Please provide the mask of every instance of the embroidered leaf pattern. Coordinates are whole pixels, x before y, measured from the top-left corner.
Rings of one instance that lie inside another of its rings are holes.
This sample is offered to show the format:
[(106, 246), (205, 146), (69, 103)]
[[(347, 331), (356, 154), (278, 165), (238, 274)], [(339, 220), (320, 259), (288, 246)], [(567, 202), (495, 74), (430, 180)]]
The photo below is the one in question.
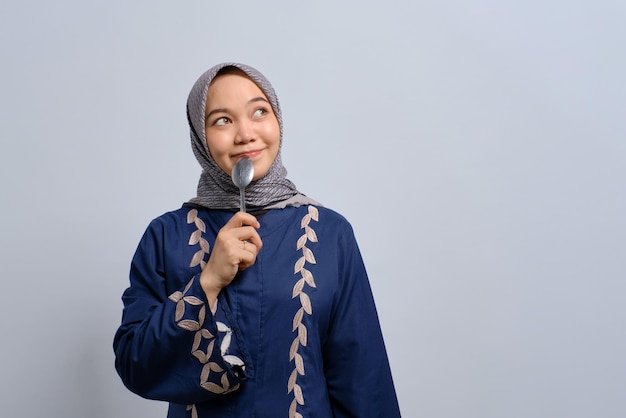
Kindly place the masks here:
[(203, 260), (205, 254), (203, 250), (202, 249), (198, 251), (197, 251), (192, 258), (192, 259), (189, 266), (192, 267), (194, 267), (200, 265)]
[(292, 327), (292, 331), (294, 331), (301, 325), (303, 317), (304, 311), (303, 307), (302, 309), (301, 307), (296, 313), (296, 314), (294, 317)]
[(298, 370), (294, 369), (291, 374), (288, 381), (288, 393), (291, 393), (295, 385), (295, 384), (297, 377), (297, 371)]
[(183, 296), (188, 292), (191, 287), (193, 283), (193, 279), (189, 281), (185, 287), (183, 291)]
[(199, 323), (193, 320), (180, 320), (177, 325), (181, 328), (182, 328), (188, 331), (196, 331), (200, 329), (200, 327)]
[(230, 385), (227, 374), (225, 372), (223, 375), (222, 373), (221, 381), (222, 387), (226, 390), (228, 390), (230, 386)]
[(206, 307), (203, 305), (200, 309), (198, 316), (198, 320), (200, 325), (202, 326), (204, 323), (206, 312)]
[(299, 341), (302, 346), (307, 346), (307, 327), (302, 324), (301, 323), (298, 327), (298, 337)]
[(296, 413), (297, 403), (295, 397), (290, 406), (289, 413), (289, 418), (295, 418), (297, 411)]
[(198, 298), (194, 296), (187, 296), (183, 298), (184, 301), (190, 304), (195, 306), (199, 306), (204, 304), (204, 302)]
[(312, 313), (312, 307), (311, 302), (309, 297), (306, 293), (302, 292), (300, 294), (300, 299), (302, 306), (302, 307), (307, 314), (311, 315)]
[(308, 332), (304, 318), (305, 314), (312, 315), (313, 308), (310, 296), (306, 292), (305, 284), (312, 288), (316, 288), (315, 280), (311, 271), (305, 268), (306, 264), (316, 264), (316, 260), (312, 249), (307, 247), (307, 242), (318, 243), (318, 237), (315, 231), (310, 225), (311, 221), (319, 222), (319, 210), (314, 206), (308, 206), (308, 213), (301, 219), (301, 229), (304, 229), (304, 234), (297, 239), (296, 250), (303, 252), (294, 265), (294, 274), (300, 273), (301, 277), (295, 283), (292, 290), (292, 299), (299, 297), (300, 307), (294, 315), (292, 327), (292, 332), (298, 332), (291, 345), (289, 353), (290, 361), (294, 361), (294, 368), (288, 380), (288, 394), (292, 392), (294, 397), (289, 409), (289, 418), (302, 418), (301, 414), (297, 411), (298, 405), (304, 405), (304, 395), (301, 387), (297, 382), (299, 376), (305, 376), (304, 360), (299, 351), (301, 347), (307, 347)]
[(307, 226), (306, 228), (305, 226), (306, 235), (309, 241), (314, 242), (318, 242), (318, 240), (317, 236), (315, 232), (311, 227)]
[(308, 248), (307, 247), (303, 247), (303, 251), (306, 261), (312, 264), (315, 264), (316, 262), (315, 258), (312, 251)]
[(192, 405), (187, 405), (186, 410), (187, 411), (191, 411), (191, 418), (198, 418), (197, 411), (195, 404), (190, 404)]
[(205, 364), (202, 370), (200, 377), (201, 382), (207, 382), (211, 371), (211, 364), (214, 364), (212, 363), (209, 363)]
[(233, 366), (243, 366), (244, 364), (243, 359), (242, 361), (239, 357), (232, 355), (227, 355), (223, 356), (224, 360)]
[(208, 241), (202, 237), (202, 233), (206, 232), (206, 224), (198, 217), (198, 213), (196, 209), (191, 209), (187, 215), (187, 224), (193, 224), (197, 228), (191, 235), (188, 242), (189, 245), (195, 245), (199, 244), (200, 248), (194, 255), (190, 263), (190, 267), (195, 267), (199, 265), (203, 269), (207, 263), (204, 260), (205, 254), (209, 254), (210, 247)]
[(303, 268), (301, 271), (302, 277), (304, 280), (310, 287), (315, 288), (316, 286), (313, 276), (309, 270)]
[[(206, 306), (204, 300), (192, 295), (186, 295), (191, 288), (195, 279), (195, 277), (188, 282), (183, 291), (177, 291), (168, 296), (168, 299), (175, 303), (174, 319), (178, 327), (187, 331), (195, 332), (190, 353), (203, 366), (200, 373), (200, 386), (211, 393), (220, 394), (228, 393), (236, 390), (240, 387), (238, 383), (232, 387), (228, 372), (216, 362), (209, 361), (213, 354), (216, 342), (219, 339), (208, 330), (202, 327), (206, 318)], [(210, 249), (208, 241), (202, 237), (202, 233), (206, 232), (206, 225), (198, 216), (197, 209), (191, 209), (187, 214), (187, 223), (192, 224), (197, 228), (191, 234), (188, 241), (188, 245), (199, 245), (200, 249), (194, 253), (190, 262), (190, 268), (200, 265), (203, 269), (206, 264), (204, 260)], [(225, 362), (245, 369), (245, 364), (241, 358), (228, 353), (232, 339), (232, 331), (225, 323), (216, 322), (218, 333), (223, 333), (221, 341), (219, 354)], [(193, 403), (186, 407), (186, 411), (191, 411), (192, 418), (198, 418), (197, 409)], [(188, 317), (197, 311), (197, 321)], [(217, 302), (211, 308), (214, 315), (217, 308)], [(208, 342), (205, 353), (203, 347), (204, 340)]]
[(229, 333), (227, 333), (223, 338), (220, 348), (220, 349), (222, 356), (225, 356), (228, 348), (230, 346), (231, 340), (231, 334)]
[(184, 314), (185, 308), (185, 304), (183, 300), (182, 299), (177, 302), (175, 312), (175, 321), (177, 322), (181, 320)]
[(199, 347), (202, 340), (202, 330), (200, 330), (194, 335), (194, 339), (192, 347), (192, 352), (198, 350)]
[(294, 386), (294, 396), (296, 400), (299, 405), (304, 405), (304, 400), (302, 390), (300, 386), (296, 383)]
[(226, 389), (212, 382), (206, 382), (201, 384), (201, 387), (213, 393), (218, 394), (224, 394), (226, 391)]
[(192, 209), (188, 212), (187, 217), (187, 223), (189, 224), (194, 222), (194, 221), (197, 217), (197, 209)]
[(304, 278), (303, 278), (299, 280), (298, 280), (294, 286), (292, 294), (292, 298), (294, 298), (299, 295), (300, 295), (303, 289), (305, 282)]
[(296, 354), (295, 359), (295, 363), (296, 369), (294, 370), (297, 370), (298, 374), (302, 375), (306, 374), (304, 372), (304, 364), (302, 356), (300, 354)]
[(308, 239), (307, 234), (303, 234), (298, 240), (296, 245), (296, 249), (299, 250), (306, 244), (307, 240)]
[(220, 367), (217, 363), (213, 362), (210, 362), (209, 364), (209, 368), (211, 371), (219, 373), (224, 371), (224, 369)]
[(206, 227), (204, 221), (198, 217), (196, 217), (194, 221), (195, 226), (201, 231), (204, 232), (206, 232)]
[(213, 337), (210, 342), (207, 348), (207, 356), (210, 356), (213, 351), (215, 343), (215, 339)]
[(200, 363), (204, 364), (205, 363), (208, 361), (206, 354), (199, 350), (196, 351), (192, 352), (192, 355), (198, 359)]
[(306, 261), (306, 259), (303, 255), (301, 258), (299, 258), (295, 265), (294, 272), (295, 273), (297, 273), (303, 268)]
[(188, 245), (195, 245), (199, 243), (201, 237), (202, 231), (198, 229), (192, 233), (188, 242)]
[(299, 339), (296, 337), (293, 341), (290, 350), (290, 361), (294, 359), (297, 352), (299, 348)]

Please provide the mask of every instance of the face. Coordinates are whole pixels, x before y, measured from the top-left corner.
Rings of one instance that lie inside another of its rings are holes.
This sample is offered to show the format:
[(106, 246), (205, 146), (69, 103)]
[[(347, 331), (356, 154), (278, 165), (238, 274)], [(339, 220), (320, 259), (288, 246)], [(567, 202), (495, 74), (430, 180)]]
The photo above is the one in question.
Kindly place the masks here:
[(205, 113), (206, 121), (206, 139), (209, 152), (216, 163), (226, 174), (230, 175), (234, 165), (242, 156), (246, 155), (250, 157), (254, 166), (254, 181), (265, 175), (274, 161), (278, 153), (280, 142), (280, 129), (278, 121), (268, 100), (260, 88), (242, 73), (221, 74), (213, 80), (209, 88)]

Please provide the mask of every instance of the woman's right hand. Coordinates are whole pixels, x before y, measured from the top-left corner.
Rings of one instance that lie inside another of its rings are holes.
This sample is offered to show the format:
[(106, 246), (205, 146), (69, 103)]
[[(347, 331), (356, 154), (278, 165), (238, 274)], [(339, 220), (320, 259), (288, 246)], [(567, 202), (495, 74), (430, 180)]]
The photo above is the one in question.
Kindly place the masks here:
[(219, 231), (208, 261), (200, 276), (200, 283), (208, 298), (211, 308), (215, 307), (215, 302), (221, 289), (229, 285), (239, 270), (244, 270), (250, 267), (255, 263), (256, 257), (262, 246), (262, 242), (257, 231), (260, 226), (259, 222), (253, 215), (243, 212), (237, 212)]

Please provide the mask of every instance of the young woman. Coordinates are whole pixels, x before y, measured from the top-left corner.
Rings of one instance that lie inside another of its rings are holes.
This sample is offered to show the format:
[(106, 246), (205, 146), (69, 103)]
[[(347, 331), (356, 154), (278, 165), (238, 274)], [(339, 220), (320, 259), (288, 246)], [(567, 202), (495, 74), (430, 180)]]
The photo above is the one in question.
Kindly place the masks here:
[[(259, 71), (242, 64), (224, 63), (207, 70), (192, 87), (187, 106), (193, 151), (203, 169), (196, 197), (179, 208), (152, 221), (141, 239), (131, 265), (130, 286), (123, 294), (124, 309), (122, 321), (114, 340), (117, 370), (127, 388), (143, 397), (170, 402), (168, 417), (269, 417), (372, 417), (391, 418), (400, 416), (384, 344), (368, 278), (350, 225), (342, 216), (302, 195), (289, 180), (281, 161), (282, 123), (279, 103), (271, 85)], [(239, 212), (239, 192), (229, 176), (235, 163), (244, 156), (252, 159), (255, 178), (246, 190), (247, 213)]]

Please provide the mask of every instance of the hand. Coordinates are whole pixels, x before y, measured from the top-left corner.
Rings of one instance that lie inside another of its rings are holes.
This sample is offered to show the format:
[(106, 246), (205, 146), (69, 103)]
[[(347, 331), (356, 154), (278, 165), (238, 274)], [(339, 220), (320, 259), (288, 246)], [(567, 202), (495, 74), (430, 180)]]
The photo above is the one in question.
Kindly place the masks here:
[(256, 230), (261, 226), (253, 215), (243, 212), (238, 212), (222, 227), (218, 233), (208, 261), (200, 276), (200, 282), (212, 308), (221, 289), (229, 285), (239, 270), (244, 270), (250, 267), (255, 263), (256, 257), (262, 246), (262, 242)]

